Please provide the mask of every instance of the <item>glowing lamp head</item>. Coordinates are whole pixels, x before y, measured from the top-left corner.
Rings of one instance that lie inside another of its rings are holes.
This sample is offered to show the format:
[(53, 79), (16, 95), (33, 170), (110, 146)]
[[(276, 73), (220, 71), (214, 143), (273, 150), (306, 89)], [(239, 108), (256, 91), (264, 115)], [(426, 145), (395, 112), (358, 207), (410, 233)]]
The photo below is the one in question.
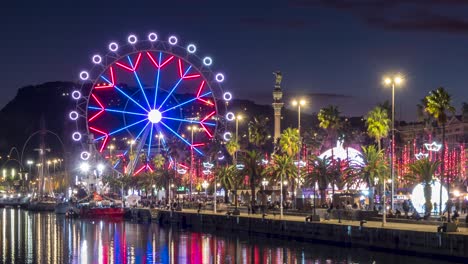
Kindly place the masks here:
[(391, 79), (387, 77), (387, 78), (384, 79), (384, 83), (387, 85), (389, 85), (393, 82), (392, 81)]
[(85, 173), (89, 171), (90, 167), (88, 163), (82, 163), (80, 166), (80, 170)]
[(152, 123), (159, 123), (161, 121), (162, 117), (162, 115), (160, 111), (155, 109), (151, 110), (148, 114), (148, 120)]
[(302, 98), (299, 102), (300, 105), (302, 106), (306, 105), (306, 101), (303, 99)]
[(293, 106), (297, 106), (298, 105), (298, 101), (297, 100), (293, 100), (292, 103)]
[(395, 84), (397, 84), (398, 85), (403, 83), (403, 78), (400, 76), (396, 76), (394, 79)]

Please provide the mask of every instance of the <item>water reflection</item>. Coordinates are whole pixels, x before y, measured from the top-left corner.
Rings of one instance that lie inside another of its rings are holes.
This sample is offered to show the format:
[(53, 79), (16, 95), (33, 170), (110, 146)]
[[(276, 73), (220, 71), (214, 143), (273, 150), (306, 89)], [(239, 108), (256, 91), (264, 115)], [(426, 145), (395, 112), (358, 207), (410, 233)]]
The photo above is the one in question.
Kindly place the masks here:
[(169, 228), (162, 228), (155, 224), (138, 224), (121, 221), (117, 222), (69, 219), (50, 213), (31, 213), (17, 209), (0, 209), (1, 229), (0, 243), (1, 247), (1, 263), (446, 263), (439, 260), (394, 255), (360, 249), (354, 249), (307, 243), (299, 243), (262, 237), (223, 235), (213, 235), (208, 233), (179, 231)]

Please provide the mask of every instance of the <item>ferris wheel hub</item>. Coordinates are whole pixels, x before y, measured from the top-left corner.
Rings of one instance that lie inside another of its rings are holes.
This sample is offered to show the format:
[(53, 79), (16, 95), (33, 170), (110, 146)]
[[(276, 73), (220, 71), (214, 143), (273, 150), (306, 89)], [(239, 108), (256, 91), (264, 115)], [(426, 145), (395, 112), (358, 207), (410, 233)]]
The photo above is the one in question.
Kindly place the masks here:
[(148, 114), (148, 119), (151, 123), (155, 124), (160, 122), (162, 118), (162, 115), (160, 111), (156, 109), (152, 109)]

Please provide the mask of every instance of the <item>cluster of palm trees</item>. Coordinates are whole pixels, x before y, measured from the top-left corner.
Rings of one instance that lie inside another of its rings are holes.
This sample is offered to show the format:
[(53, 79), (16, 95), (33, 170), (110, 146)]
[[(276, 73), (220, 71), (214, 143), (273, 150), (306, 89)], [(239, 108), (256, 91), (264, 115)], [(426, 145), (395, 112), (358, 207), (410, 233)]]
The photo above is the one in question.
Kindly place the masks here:
[[(387, 183), (390, 165), (389, 154), (384, 148), (392, 143), (387, 140), (391, 126), (389, 104), (375, 106), (365, 117), (366, 133), (376, 143), (361, 147), (361, 162), (351, 164), (348, 160), (319, 156), (325, 149), (338, 140), (350, 141), (353, 137), (348, 125), (341, 116), (337, 106), (329, 106), (320, 110), (317, 116), (320, 129), (327, 134), (317, 141), (307, 135), (317, 136), (317, 132), (300, 135), (298, 129), (288, 128), (284, 130), (278, 141), (271, 143), (267, 123), (269, 118), (253, 117), (248, 124), (248, 137), (234, 138), (228, 142), (214, 141), (208, 155), (215, 164), (212, 175), (208, 176), (211, 186), (220, 185), (225, 191), (225, 202), (229, 202), (228, 191), (237, 196), (237, 190), (249, 188), (252, 194), (261, 186), (262, 179), (268, 180), (270, 186), (279, 186), (280, 179), (287, 180), (293, 202), (296, 187), (300, 186), (318, 189), (321, 204), (326, 202), (326, 192), (330, 187), (334, 193), (335, 188), (351, 190), (360, 184), (366, 185), (369, 191), (369, 206), (374, 209), (374, 196), (376, 192), (383, 194), (381, 190)], [(172, 170), (168, 169), (167, 158), (159, 154), (153, 159), (154, 171), (137, 177), (128, 176), (118, 179), (108, 179), (109, 183), (118, 186), (132, 187), (148, 190), (154, 188), (169, 191), (171, 185), (187, 184)], [(438, 88), (427, 95), (418, 107), (427, 119), (435, 120), (442, 129), (442, 157), (445, 150), (445, 128), (449, 115), (455, 111), (451, 103), (451, 98), (444, 88)], [(431, 185), (438, 167), (442, 167), (441, 180), (444, 173), (444, 162), (421, 159), (412, 164), (410, 169), (411, 173), (405, 180), (415, 183), (423, 183), (426, 200), (426, 211), (432, 210), (431, 195)], [(224, 152), (227, 157), (223, 162), (217, 161), (216, 156)], [(306, 165), (301, 166), (297, 158), (300, 153)], [(275, 145), (272, 155), (267, 149), (270, 143)], [(252, 201), (257, 198), (251, 194)], [(237, 203), (237, 197), (232, 202)]]

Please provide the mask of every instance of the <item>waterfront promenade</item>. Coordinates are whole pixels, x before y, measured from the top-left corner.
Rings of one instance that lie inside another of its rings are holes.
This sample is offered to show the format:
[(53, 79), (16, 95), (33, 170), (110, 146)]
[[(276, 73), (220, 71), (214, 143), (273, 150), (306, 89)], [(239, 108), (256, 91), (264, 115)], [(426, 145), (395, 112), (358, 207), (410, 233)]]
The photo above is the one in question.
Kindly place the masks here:
[[(363, 226), (373, 228), (380, 228), (398, 230), (418, 231), (423, 232), (432, 232), (437, 233), (437, 227), (443, 223), (439, 222), (434, 222), (428, 223), (422, 220), (412, 223), (392, 222), (399, 219), (388, 219), (388, 220), (384, 227), (382, 227), (382, 221), (366, 221)], [(289, 221), (298, 222), (305, 222), (305, 216), (283, 215), (283, 218), (280, 218), (279, 214), (268, 213), (265, 217), (265, 219), (269, 219)], [(325, 220), (321, 218), (320, 224), (342, 225), (347, 226), (360, 226), (360, 221), (356, 220), (351, 220), (343, 219), (340, 221), (336, 219)], [(250, 214), (241, 212), (239, 217), (248, 218), (263, 218), (263, 214)], [(213, 215), (226, 216), (226, 212), (215, 213), (211, 210), (201, 210), (200, 214), (209, 215)], [(458, 227), (458, 232), (454, 232), (457, 234), (468, 235), (468, 228), (464, 227)], [(183, 213), (199, 214), (196, 209), (183, 209)], [(235, 215), (230, 217), (236, 217)]]

